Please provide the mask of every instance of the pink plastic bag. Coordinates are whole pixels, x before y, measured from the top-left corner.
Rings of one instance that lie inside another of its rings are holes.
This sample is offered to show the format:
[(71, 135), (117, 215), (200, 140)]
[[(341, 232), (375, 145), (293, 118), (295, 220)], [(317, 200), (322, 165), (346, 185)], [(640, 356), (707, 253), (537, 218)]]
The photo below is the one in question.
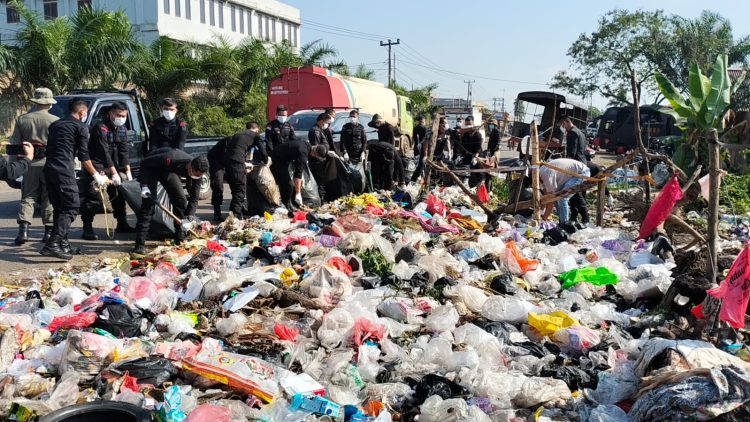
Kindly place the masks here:
[(168, 283), (180, 275), (180, 274), (175, 265), (169, 262), (161, 261), (156, 267), (148, 276), (158, 287), (167, 287)]
[(147, 278), (143, 277), (134, 277), (128, 285), (125, 291), (125, 296), (129, 299), (134, 302), (147, 297), (152, 302), (156, 300), (158, 293), (158, 289), (154, 282)]
[(225, 407), (212, 405), (204, 403), (190, 412), (185, 422), (231, 422), (231, 413), (229, 409)]
[(750, 273), (749, 246), (745, 247), (733, 263), (725, 279), (716, 287), (707, 291), (708, 294), (717, 298), (723, 299), (719, 316), (720, 320), (728, 322), (733, 328), (743, 328), (745, 325), (745, 314), (750, 298)]
[(641, 225), (638, 238), (643, 239), (651, 235), (656, 228), (665, 221), (671, 213), (675, 205), (683, 196), (677, 177), (675, 175), (664, 187), (650, 207), (648, 212)]
[(294, 341), (299, 334), (299, 329), (282, 324), (279, 323), (274, 326), (274, 331), (278, 338), (282, 340)]
[(490, 199), (488, 191), (485, 184), (481, 183), (477, 190), (477, 197), (481, 203), (488, 203)]
[(360, 318), (355, 321), (353, 329), (353, 340), (356, 345), (359, 346), (369, 340), (379, 341), (385, 338), (386, 334), (386, 327), (383, 325), (374, 323), (364, 318)]
[(435, 214), (444, 215), (447, 210), (446, 206), (440, 199), (435, 196), (431, 194), (428, 197), (426, 201), (427, 208), (425, 209), (431, 214)]
[(74, 328), (78, 329), (85, 328), (93, 324), (96, 320), (97, 314), (93, 312), (82, 312), (75, 314), (70, 314), (62, 316), (54, 317), (47, 329), (53, 333), (61, 328), (68, 329)]

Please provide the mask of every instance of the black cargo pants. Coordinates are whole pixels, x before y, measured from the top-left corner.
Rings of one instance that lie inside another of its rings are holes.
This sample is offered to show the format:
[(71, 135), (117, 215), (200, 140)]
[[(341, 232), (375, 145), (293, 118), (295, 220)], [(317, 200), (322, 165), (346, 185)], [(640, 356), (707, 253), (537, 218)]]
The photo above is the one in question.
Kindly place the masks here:
[[(157, 197), (157, 188), (159, 183), (163, 186), (170, 200), (173, 214), (180, 219), (184, 219), (188, 201), (180, 178), (176, 173), (168, 172), (163, 172), (154, 179), (148, 181), (148, 185), (151, 195), (149, 198), (144, 198), (138, 217), (136, 228), (136, 245), (144, 245), (149, 232), (151, 220), (155, 212)], [(175, 241), (179, 243), (185, 238), (181, 227), (175, 221)]]
[(44, 174), (47, 185), (50, 202), (53, 207), (53, 230), (48, 244), (58, 244), (63, 239), (67, 238), (68, 232), (78, 213), (80, 205), (80, 201), (77, 181), (73, 178), (63, 177), (57, 171), (45, 169)]

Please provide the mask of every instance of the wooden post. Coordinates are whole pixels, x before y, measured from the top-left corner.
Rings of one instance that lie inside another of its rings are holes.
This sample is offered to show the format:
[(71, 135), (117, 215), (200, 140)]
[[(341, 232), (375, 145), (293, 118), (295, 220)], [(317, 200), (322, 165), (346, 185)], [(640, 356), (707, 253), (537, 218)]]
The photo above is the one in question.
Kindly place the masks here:
[(707, 141), (709, 152), (709, 190), (708, 213), (708, 232), (707, 239), (709, 256), (706, 269), (706, 276), (710, 283), (715, 283), (717, 276), (717, 250), (718, 228), (719, 194), (719, 182), (721, 169), (717, 129), (712, 129), (707, 134)]
[(603, 218), (605, 206), (606, 196), (606, 189), (607, 183), (606, 179), (598, 183), (597, 200), (597, 211), (596, 222), (597, 226), (602, 227), (604, 223)]
[(532, 185), (533, 209), (533, 219), (538, 221), (541, 220), (540, 194), (539, 165), (540, 160), (539, 153), (539, 143), (537, 127), (535, 120), (530, 123), (530, 131), (532, 155), (531, 171)]
[(439, 114), (433, 114), (431, 141), (427, 152), (427, 156), (421, 158), (423, 161), (423, 170), (425, 173), (423, 189), (424, 189), (424, 192), (428, 192), (430, 188), (431, 178), (431, 172), (432, 168), (428, 163), (433, 159), (433, 153), (437, 139), (439, 127), (440, 118), (443, 117)]
[[(646, 169), (646, 175), (650, 174), (649, 159), (649, 154), (643, 143), (640, 121), (640, 110), (639, 106), (640, 100), (639, 92), (635, 77), (635, 73), (631, 72), (630, 76), (631, 80), (631, 85), (634, 107), (634, 126), (639, 150), (643, 158)], [(644, 190), (646, 203), (651, 204), (651, 185), (647, 179)]]

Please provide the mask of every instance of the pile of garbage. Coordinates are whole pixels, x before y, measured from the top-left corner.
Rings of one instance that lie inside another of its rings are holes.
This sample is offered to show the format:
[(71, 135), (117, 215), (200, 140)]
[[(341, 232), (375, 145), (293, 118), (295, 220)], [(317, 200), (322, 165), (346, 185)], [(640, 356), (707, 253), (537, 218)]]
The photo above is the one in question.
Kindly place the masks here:
[(8, 421), (65, 420), (75, 412), (98, 412), (99, 417), (127, 413), (125, 420), (175, 422), (260, 420), (265, 421), (335, 420), (342, 421), (616, 421), (705, 420), (721, 415), (727, 420), (747, 420), (750, 396), (750, 353), (738, 332), (717, 346), (699, 339), (692, 310), (698, 299), (677, 293), (666, 305), (663, 299), (672, 284), (671, 245), (663, 238), (636, 241), (637, 223), (630, 230), (535, 223), (520, 216), (491, 219), (473, 207), (470, 199), (455, 188), (442, 188), (419, 203), (416, 191), (347, 197), (312, 212), (277, 213), (246, 220), (229, 219), (217, 227), (202, 223), (200, 237), (180, 246), (161, 246), (143, 260), (111, 260), (81, 272), (52, 272), (31, 286), (0, 286), (0, 404)]

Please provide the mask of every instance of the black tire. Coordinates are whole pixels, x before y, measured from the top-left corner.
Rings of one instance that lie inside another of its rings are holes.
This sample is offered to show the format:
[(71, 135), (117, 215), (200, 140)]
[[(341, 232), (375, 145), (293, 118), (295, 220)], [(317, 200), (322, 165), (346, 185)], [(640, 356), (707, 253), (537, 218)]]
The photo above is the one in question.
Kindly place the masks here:
[(142, 408), (125, 402), (105, 401), (99, 401), (77, 405), (69, 406), (58, 410), (40, 418), (40, 422), (93, 422), (105, 420), (109, 422), (151, 422), (152, 419), (149, 412)]

